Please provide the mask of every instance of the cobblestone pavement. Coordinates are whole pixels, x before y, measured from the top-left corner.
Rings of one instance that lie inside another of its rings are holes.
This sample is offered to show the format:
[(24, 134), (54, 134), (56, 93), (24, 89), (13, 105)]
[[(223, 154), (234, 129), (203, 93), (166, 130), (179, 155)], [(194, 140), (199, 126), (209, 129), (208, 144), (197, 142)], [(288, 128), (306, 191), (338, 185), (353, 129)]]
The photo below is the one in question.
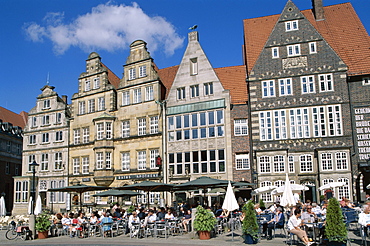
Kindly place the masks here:
[[(208, 240), (199, 240), (194, 233), (185, 234), (180, 236), (171, 236), (167, 239), (163, 238), (154, 238), (150, 237), (146, 238), (130, 238), (129, 235), (121, 235), (110, 238), (93, 237), (81, 239), (77, 238), (69, 238), (68, 236), (52, 237), (45, 239), (30, 240), (24, 241), (20, 239), (12, 240), (7, 240), (5, 237), (5, 229), (0, 232), (0, 245), (51, 245), (55, 246), (64, 245), (88, 245), (92, 246), (99, 245), (109, 245), (114, 246), (118, 245), (137, 246), (164, 246), (168, 245), (185, 246), (195, 245), (210, 246), (216, 246), (220, 245), (225, 246), (241, 245), (244, 240), (240, 237), (241, 233), (240, 231), (235, 231), (233, 240), (231, 233), (224, 233)], [(286, 239), (282, 235), (278, 235), (272, 240), (268, 241), (265, 239), (262, 240), (256, 245), (261, 246), (271, 246), (286, 245), (285, 241)], [(363, 245), (357, 232), (350, 231), (349, 235), (352, 246)], [(370, 245), (370, 240), (368, 240), (368, 244)]]

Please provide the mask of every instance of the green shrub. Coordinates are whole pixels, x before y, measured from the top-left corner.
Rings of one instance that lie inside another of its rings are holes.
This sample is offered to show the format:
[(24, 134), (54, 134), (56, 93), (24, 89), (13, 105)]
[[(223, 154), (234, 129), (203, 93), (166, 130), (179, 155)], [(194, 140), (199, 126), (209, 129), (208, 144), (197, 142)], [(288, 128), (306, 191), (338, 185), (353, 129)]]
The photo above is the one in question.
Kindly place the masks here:
[(199, 205), (196, 210), (196, 212), (193, 226), (196, 231), (210, 231), (214, 228), (216, 223), (217, 223), (217, 220), (212, 212), (203, 208), (203, 207)]
[(51, 220), (50, 215), (45, 212), (42, 212), (44, 213), (38, 215), (36, 218), (35, 229), (39, 232), (44, 232), (49, 230), (51, 226)]
[(253, 237), (254, 240), (257, 240), (259, 227), (257, 222), (257, 218), (253, 203), (250, 199), (248, 202), (248, 203), (243, 206), (242, 210), (244, 217), (243, 221), (242, 222), (242, 227), (243, 235), (247, 235), (248, 234)]
[(340, 207), (340, 205), (336, 198), (329, 198), (329, 203), (327, 208), (326, 219), (325, 233), (329, 241), (334, 241), (339, 242), (346, 243), (347, 239), (347, 231), (345, 223), (344, 223), (342, 211)]

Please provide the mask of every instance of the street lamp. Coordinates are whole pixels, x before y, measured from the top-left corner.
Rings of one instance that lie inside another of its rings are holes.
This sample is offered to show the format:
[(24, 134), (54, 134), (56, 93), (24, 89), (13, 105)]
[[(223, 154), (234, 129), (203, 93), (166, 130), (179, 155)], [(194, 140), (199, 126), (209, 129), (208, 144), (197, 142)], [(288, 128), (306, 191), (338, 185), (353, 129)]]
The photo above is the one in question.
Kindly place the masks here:
[(32, 199), (31, 214), (34, 215), (34, 205), (33, 207), (35, 200), (35, 193), (36, 195), (35, 186), (35, 179), (36, 167), (40, 166), (39, 165), (35, 160), (30, 164), (29, 165), (31, 168), (33, 176), (32, 177), (32, 188), (31, 195)]

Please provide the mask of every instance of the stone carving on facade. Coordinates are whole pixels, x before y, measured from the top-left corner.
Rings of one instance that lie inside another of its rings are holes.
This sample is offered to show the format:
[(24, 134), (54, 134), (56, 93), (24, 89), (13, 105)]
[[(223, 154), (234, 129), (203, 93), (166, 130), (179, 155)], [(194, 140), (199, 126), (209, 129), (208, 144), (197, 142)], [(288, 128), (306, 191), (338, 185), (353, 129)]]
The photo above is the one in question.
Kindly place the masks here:
[(290, 58), (282, 59), (282, 63), (283, 69), (289, 69), (303, 67), (307, 67), (308, 65), (307, 61), (307, 57), (305, 56), (301, 57), (294, 57)]

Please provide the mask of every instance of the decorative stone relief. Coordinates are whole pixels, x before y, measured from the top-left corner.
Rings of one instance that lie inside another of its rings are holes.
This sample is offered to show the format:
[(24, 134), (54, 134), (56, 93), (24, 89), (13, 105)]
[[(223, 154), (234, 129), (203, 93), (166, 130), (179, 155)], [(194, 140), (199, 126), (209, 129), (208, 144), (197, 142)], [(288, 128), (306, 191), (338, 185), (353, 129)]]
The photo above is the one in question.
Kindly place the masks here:
[(282, 59), (282, 65), (283, 69), (289, 69), (293, 68), (306, 67), (308, 66), (307, 61), (307, 57), (305, 56), (303, 57), (294, 57), (290, 58)]

